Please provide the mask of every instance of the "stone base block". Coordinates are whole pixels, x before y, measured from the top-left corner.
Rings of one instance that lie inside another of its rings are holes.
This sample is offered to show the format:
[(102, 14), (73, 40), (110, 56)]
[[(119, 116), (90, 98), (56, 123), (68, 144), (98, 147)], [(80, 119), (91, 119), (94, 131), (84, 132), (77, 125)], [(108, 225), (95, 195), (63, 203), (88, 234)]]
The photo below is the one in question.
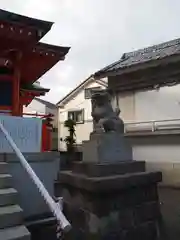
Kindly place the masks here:
[(113, 132), (114, 133), (110, 133), (100, 134), (93, 137), (93, 138), (88, 141), (84, 141), (82, 146), (83, 158), (83, 162), (96, 163), (114, 163), (128, 161), (132, 161), (132, 148), (128, 143), (122, 134), (115, 133)]
[(59, 176), (59, 182), (63, 185), (68, 185), (72, 187), (93, 192), (106, 192), (119, 191), (122, 189), (132, 188), (141, 186), (146, 185), (150, 183), (156, 183), (161, 181), (162, 177), (162, 176), (161, 172), (147, 173), (149, 172), (134, 173), (130, 173), (119, 175), (115, 175), (99, 177), (89, 177), (85, 175), (81, 174), (74, 173), (70, 171), (62, 171)]
[(147, 240), (154, 240), (158, 239), (158, 233), (159, 223), (161, 219), (157, 188), (157, 184), (161, 179), (162, 177), (160, 172), (151, 173), (145, 172), (128, 173), (119, 175), (113, 175), (97, 177), (90, 177), (84, 174), (80, 174), (76, 172), (62, 172), (59, 179), (63, 190), (62, 193), (64, 200), (64, 211), (65, 215), (73, 225), (72, 236), (69, 236), (65, 239), (76, 239), (80, 240), (89, 239), (107, 240), (111, 239), (118, 240), (138, 240), (142, 239)]
[(145, 170), (145, 162), (141, 161), (130, 161), (126, 162), (123, 162), (111, 164), (107, 163), (101, 164), (95, 164), (80, 162), (74, 162), (72, 166), (72, 171), (73, 173), (84, 174), (88, 176), (89, 177), (101, 177), (105, 176), (118, 175), (127, 173), (144, 172)]

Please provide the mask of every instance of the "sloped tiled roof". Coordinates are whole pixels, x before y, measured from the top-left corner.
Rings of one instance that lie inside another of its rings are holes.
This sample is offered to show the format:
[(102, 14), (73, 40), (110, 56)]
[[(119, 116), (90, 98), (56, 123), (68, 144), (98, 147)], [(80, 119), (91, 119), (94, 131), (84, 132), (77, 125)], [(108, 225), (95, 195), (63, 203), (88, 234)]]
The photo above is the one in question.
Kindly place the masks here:
[(17, 14), (12, 12), (6, 11), (2, 9), (0, 9), (0, 20), (2, 20), (6, 22), (10, 22), (16, 24), (24, 25), (32, 27), (39, 28), (41, 30), (43, 30), (43, 35), (45, 35), (51, 28), (53, 24), (53, 22), (46, 21), (38, 19), (28, 17)]
[(45, 105), (49, 108), (51, 109), (55, 109), (58, 107), (56, 105), (43, 99), (42, 99), (35, 97), (35, 101), (36, 100)]
[(42, 92), (46, 93), (44, 92), (49, 92), (50, 90), (51, 89), (44, 88), (39, 85), (40, 84), (34, 83), (32, 84), (22, 84), (21, 89), (26, 90), (33, 90)]
[(95, 73), (95, 76), (98, 76), (103, 75), (107, 73), (112, 72), (132, 66), (132, 65), (145, 63), (153, 60), (157, 60), (162, 59), (166, 57), (178, 54), (180, 54), (180, 38), (170, 41), (166, 42), (156, 45), (128, 53), (124, 53), (121, 58), (121, 59)]

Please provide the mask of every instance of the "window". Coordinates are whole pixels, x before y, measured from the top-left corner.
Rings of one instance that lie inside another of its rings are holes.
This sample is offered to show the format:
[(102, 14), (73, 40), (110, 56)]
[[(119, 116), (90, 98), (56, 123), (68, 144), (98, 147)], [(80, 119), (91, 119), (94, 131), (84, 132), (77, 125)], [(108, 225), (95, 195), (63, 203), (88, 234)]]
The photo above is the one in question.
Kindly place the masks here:
[(85, 95), (85, 99), (90, 99), (92, 95), (92, 92), (97, 91), (101, 89), (100, 87), (94, 87), (92, 88), (86, 88), (84, 93)]
[(84, 121), (84, 110), (77, 110), (75, 111), (69, 111), (68, 114), (68, 119), (71, 119), (77, 123), (83, 123)]

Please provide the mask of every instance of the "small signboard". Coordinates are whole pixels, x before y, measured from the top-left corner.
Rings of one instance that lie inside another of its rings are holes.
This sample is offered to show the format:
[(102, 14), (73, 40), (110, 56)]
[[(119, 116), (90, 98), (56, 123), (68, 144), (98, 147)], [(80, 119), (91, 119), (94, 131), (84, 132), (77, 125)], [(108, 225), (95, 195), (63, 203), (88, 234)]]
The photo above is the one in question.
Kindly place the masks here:
[[(41, 152), (41, 148), (42, 128), (42, 120), (37, 118), (28, 118), (18, 117), (3, 115), (0, 114), (0, 121), (8, 132), (21, 152)], [(13, 152), (13, 150), (10, 145), (2, 131), (0, 129), (0, 153), (9, 153)]]

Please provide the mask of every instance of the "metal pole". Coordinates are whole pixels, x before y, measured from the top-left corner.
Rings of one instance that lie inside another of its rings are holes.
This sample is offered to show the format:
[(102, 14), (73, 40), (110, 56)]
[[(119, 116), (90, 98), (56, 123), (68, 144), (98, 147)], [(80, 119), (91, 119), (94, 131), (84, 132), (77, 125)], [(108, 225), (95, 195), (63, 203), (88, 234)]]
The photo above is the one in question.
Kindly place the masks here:
[(51, 197), (46, 189), (43, 184), (37, 176), (19, 149), (7, 131), (4, 127), (2, 123), (0, 121), (0, 127), (6, 138), (10, 144), (16, 154), (20, 160), (21, 163), (24, 168), (29, 175), (32, 180), (38, 189), (44, 199), (49, 207), (51, 211), (54, 215), (59, 223), (61, 227), (64, 231), (69, 231), (71, 227), (70, 223), (68, 221), (65, 217), (55, 201)]

